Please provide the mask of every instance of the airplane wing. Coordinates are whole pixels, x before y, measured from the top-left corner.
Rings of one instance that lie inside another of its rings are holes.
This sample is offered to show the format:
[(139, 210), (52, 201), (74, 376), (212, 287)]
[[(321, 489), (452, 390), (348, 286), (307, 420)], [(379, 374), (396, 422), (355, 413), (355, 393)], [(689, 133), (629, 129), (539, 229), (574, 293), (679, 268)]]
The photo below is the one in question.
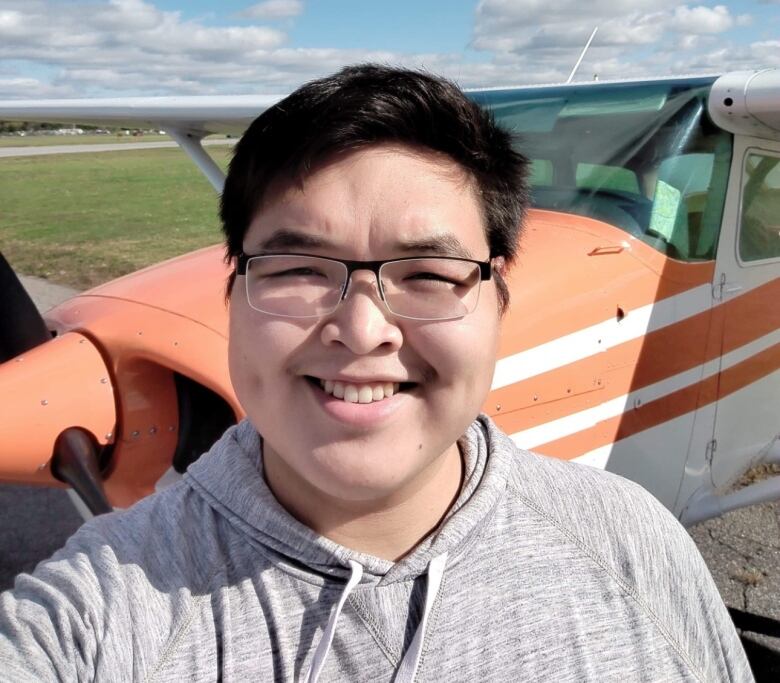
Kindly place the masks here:
[(280, 99), (282, 95), (210, 96), (82, 99), (40, 100), (24, 100), (0, 102), (0, 121), (16, 121), (58, 123), (165, 130), (182, 148), (204, 174), (217, 192), (221, 192), (225, 175), (201, 145), (201, 140), (208, 135), (217, 133), (240, 136), (257, 116)]
[(0, 102), (0, 120), (78, 124), (138, 128), (149, 128), (180, 131), (198, 137), (216, 133), (240, 135), (259, 114), (280, 99), (282, 95), (252, 95), (248, 96), (211, 96), (75, 99), (43, 100), (24, 100)]

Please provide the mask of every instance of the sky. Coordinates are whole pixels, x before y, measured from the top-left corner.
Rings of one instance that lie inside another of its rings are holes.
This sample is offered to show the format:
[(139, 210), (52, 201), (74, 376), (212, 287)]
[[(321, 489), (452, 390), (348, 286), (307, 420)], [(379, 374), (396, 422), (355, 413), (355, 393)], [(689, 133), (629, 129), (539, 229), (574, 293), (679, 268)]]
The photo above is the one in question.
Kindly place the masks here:
[(727, 3), (666, 0), (291, 0), (220, 0), (0, 0), (0, 99), (23, 99), (123, 96), (235, 94), (284, 94), (313, 77), (331, 73), (346, 64), (368, 61), (426, 69), (451, 78), (464, 87), (488, 87), (565, 81), (594, 27), (599, 29), (574, 79), (583, 80), (709, 73), (780, 66), (780, 0), (743, 0)]

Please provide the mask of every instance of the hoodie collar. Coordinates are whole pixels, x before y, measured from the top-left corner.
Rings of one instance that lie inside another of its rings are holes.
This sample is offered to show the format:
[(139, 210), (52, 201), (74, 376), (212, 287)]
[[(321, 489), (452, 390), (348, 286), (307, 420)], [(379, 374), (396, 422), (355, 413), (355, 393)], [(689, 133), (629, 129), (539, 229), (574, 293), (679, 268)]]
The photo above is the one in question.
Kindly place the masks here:
[(364, 581), (387, 583), (412, 578), (424, 574), (431, 560), (442, 553), (449, 554), (448, 566), (456, 564), (479, 534), (504, 493), (511, 453), (506, 446), (507, 437), (500, 433), (487, 416), (480, 416), (470, 426), (458, 442), (465, 464), (464, 484), (458, 497), (440, 526), (420, 543), (410, 554), (396, 563), (344, 547), (318, 534), (298, 521), (279, 504), (262, 476), (262, 440), (247, 419), (229, 429), (211, 449), (188, 469), (185, 479), (214, 509), (254, 540), (276, 553), (287, 567), (304, 573), (344, 577), (350, 574), (351, 561), (359, 563), (364, 568)]

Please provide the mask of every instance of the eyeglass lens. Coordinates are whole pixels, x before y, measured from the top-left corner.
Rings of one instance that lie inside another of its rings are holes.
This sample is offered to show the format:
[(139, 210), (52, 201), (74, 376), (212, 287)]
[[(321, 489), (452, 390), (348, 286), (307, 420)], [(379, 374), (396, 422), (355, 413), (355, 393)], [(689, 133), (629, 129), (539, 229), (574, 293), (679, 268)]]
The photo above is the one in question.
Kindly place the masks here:
[[(331, 313), (338, 305), (345, 287), (348, 271), (344, 264), (330, 259), (309, 256), (270, 255), (249, 258), (246, 271), (247, 294), (250, 305), (258, 311), (286, 317), (317, 317)], [(472, 312), (476, 306), (479, 294), (480, 272), (477, 264), (457, 259), (431, 259), (422, 258), (387, 262), (380, 267), (381, 287), (386, 305), (391, 312), (402, 317), (425, 320), (437, 320), (458, 318)]]

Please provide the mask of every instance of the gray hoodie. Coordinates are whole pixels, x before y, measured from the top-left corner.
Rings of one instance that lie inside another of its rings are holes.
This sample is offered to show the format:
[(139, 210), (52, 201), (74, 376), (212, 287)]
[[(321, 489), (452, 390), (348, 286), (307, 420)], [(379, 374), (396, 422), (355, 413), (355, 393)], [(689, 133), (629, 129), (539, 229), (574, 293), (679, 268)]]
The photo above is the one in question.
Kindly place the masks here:
[(277, 502), (262, 478), (261, 440), (248, 421), (233, 428), (172, 487), (124, 511), (101, 517), (85, 525), (54, 557), (16, 580), (15, 589), (0, 595), (0, 678), (10, 681), (301, 681), (538, 681), (728, 681), (752, 681), (748, 663), (727, 612), (695, 546), (673, 517), (639, 486), (598, 470), (522, 452), (488, 420), (481, 416), (459, 442), (466, 467), (464, 488), (444, 522), (407, 557), (395, 563), (349, 550), (317, 534), (291, 517)]

